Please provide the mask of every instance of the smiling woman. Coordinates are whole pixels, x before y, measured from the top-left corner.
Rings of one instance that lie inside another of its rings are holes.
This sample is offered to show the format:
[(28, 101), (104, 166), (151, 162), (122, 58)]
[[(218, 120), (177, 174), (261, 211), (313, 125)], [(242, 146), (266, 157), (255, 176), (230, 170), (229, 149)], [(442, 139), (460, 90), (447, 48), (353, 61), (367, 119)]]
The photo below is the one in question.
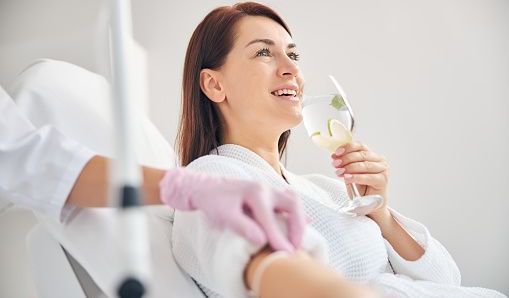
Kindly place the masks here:
[[(279, 160), (285, 148), (291, 129), (302, 121), (301, 98), (304, 86), (304, 79), (298, 65), (299, 55), (289, 29), (280, 17), (271, 9), (260, 4), (250, 2), (217, 8), (208, 14), (195, 30), (188, 45), (184, 68), (182, 110), (179, 132), (178, 147), (183, 166), (203, 172), (224, 177), (234, 177), (261, 182), (279, 189), (295, 191), (302, 202), (311, 221), (306, 230), (302, 244), (294, 254), (275, 252), (271, 247), (251, 244), (229, 232), (213, 229), (201, 214), (176, 212), (172, 238), (175, 257), (180, 266), (192, 276), (209, 297), (246, 297), (249, 289), (263, 297), (375, 297), (379, 294), (394, 297), (504, 297), (489, 289), (460, 287), (460, 272), (447, 250), (431, 235), (425, 226), (396, 212), (386, 204), (366, 216), (354, 217), (340, 210), (349, 200), (344, 180), (331, 178), (317, 174), (298, 176), (285, 169)], [(387, 199), (388, 167), (384, 159), (359, 142), (353, 142), (335, 150), (335, 163), (340, 162), (346, 183), (359, 182), (369, 194), (378, 194)], [(256, 214), (256, 210), (245, 208), (246, 214)], [(288, 216), (281, 211), (281, 218)]]
[[(206, 154), (223, 142), (227, 135), (241, 131), (246, 127), (257, 127), (259, 132), (264, 132), (262, 128), (277, 125), (282, 117), (294, 125), (301, 121), (301, 110), (299, 97), (302, 93), (303, 79), (295, 63), (300, 57), (292, 40), (290, 31), (281, 18), (273, 10), (254, 4), (246, 4), (240, 6), (219, 8), (209, 13), (195, 31), (189, 43), (183, 77), (183, 110), (179, 132), (179, 153), (182, 165), (186, 165), (195, 159)], [(281, 155), (285, 149), (290, 130), (286, 130), (279, 138), (278, 147)], [(234, 27), (243, 28), (247, 26), (251, 31), (249, 35), (241, 35), (242, 40), (235, 40)], [(237, 127), (227, 127), (228, 118), (237, 119)], [(272, 74), (277, 70), (283, 76), (277, 81), (273, 81)], [(293, 109), (288, 109), (287, 104), (294, 104)], [(263, 118), (257, 117), (261, 113), (267, 114)], [(232, 63), (225, 64), (228, 58)], [(286, 93), (294, 96), (281, 96)], [(269, 113), (262, 112), (267, 108)], [(193, 61), (191, 57), (199, 58)], [(226, 71), (221, 73), (220, 68)]]

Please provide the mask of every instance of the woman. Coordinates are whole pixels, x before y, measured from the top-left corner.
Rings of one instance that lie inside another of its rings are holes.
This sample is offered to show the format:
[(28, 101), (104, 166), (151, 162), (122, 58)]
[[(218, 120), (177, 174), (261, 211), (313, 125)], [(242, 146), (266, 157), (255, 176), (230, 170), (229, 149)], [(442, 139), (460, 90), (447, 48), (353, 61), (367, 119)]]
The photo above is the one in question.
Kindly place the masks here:
[[(304, 204), (311, 223), (307, 229), (300, 250), (294, 254), (273, 253), (270, 248), (251, 245), (229, 232), (213, 230), (199, 214), (177, 212), (175, 219), (173, 245), (177, 261), (198, 283), (209, 296), (244, 297), (250, 289), (262, 297), (357, 297), (371, 294), (346, 281), (344, 277), (357, 282), (368, 284), (382, 294), (396, 297), (502, 297), (498, 292), (484, 289), (460, 287), (460, 273), (454, 261), (444, 247), (432, 237), (423, 225), (405, 217), (388, 207), (387, 203), (367, 216), (352, 217), (336, 210), (348, 200), (345, 182), (320, 175), (298, 176), (286, 170), (279, 161), (287, 142), (291, 129), (302, 121), (300, 100), (305, 83), (297, 63), (299, 57), (289, 29), (280, 17), (268, 7), (254, 3), (242, 3), (229, 7), (221, 7), (210, 12), (195, 30), (188, 46), (183, 74), (183, 104), (178, 143), (182, 164), (191, 169), (224, 177), (239, 177), (259, 181), (281, 189), (293, 189)], [(332, 157), (338, 174), (347, 184), (358, 183), (363, 193), (381, 195), (387, 199), (388, 167), (386, 161), (361, 143), (355, 142), (338, 149)]]

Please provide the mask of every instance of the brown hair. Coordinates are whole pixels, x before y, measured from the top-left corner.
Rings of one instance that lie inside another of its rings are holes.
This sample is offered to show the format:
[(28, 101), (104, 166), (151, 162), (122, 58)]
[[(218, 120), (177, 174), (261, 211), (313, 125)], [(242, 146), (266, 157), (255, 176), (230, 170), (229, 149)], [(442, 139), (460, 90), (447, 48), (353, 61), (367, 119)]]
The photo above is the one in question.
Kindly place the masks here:
[[(200, 89), (200, 70), (205, 69), (218, 69), (225, 63), (226, 57), (233, 47), (235, 35), (234, 27), (243, 16), (263, 16), (271, 19), (280, 24), (291, 36), (291, 32), (278, 14), (269, 7), (253, 2), (237, 3), (232, 6), (224, 6), (215, 9), (208, 14), (196, 28), (189, 42), (186, 54), (183, 75), (182, 107), (177, 139), (177, 149), (181, 165), (185, 166), (194, 160), (209, 153), (213, 149), (219, 147), (221, 140), (221, 121), (215, 106)], [(285, 150), (290, 133), (289, 129), (280, 136), (278, 143), (280, 157)]]

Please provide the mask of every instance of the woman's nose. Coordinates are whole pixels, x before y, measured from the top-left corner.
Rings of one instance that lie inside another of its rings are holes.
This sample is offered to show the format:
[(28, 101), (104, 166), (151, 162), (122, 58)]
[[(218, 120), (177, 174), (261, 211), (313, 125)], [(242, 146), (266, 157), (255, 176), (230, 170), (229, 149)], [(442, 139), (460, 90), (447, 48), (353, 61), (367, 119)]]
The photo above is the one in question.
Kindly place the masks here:
[(290, 58), (287, 56), (281, 59), (280, 64), (279, 71), (278, 71), (280, 76), (293, 76), (291, 77), (297, 76), (300, 70), (295, 61)]

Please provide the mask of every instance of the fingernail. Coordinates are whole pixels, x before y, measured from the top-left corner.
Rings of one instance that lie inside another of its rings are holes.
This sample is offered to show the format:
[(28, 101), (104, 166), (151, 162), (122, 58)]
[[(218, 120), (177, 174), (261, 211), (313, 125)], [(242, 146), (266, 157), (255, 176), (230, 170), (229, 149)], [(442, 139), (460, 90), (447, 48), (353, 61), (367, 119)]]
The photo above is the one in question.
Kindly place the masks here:
[(345, 149), (341, 147), (339, 148), (334, 152), (338, 155), (340, 155), (344, 153), (345, 151)]
[(344, 177), (346, 179), (351, 179), (353, 176), (350, 174), (345, 174)]
[(337, 167), (341, 165), (342, 164), (342, 160), (341, 159), (337, 159), (333, 161), (333, 166)]
[(335, 175), (340, 175), (344, 173), (345, 171), (345, 169), (343, 168), (338, 168), (335, 173), (337, 174)]

